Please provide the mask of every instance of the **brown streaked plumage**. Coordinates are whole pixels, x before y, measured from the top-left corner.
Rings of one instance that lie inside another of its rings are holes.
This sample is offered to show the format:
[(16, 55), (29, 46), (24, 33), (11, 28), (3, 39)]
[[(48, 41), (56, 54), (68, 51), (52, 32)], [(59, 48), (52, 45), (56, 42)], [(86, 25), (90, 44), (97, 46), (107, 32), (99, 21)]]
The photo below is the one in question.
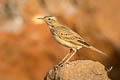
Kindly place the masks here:
[(71, 51), (74, 51), (70, 57), (67, 56), (69, 56), (69, 52), (65, 57), (61, 62), (61, 63), (66, 62), (75, 54), (77, 50), (83, 47), (89, 48), (93, 50), (102, 54), (106, 55), (106, 54), (92, 46), (85, 42), (83, 38), (78, 34), (69, 28), (60, 24), (59, 23), (55, 17), (51, 16), (46, 16), (42, 18), (38, 18), (38, 19), (42, 19), (47, 23), (51, 33), (52, 33), (53, 38), (59, 43), (71, 49), (70, 52), (71, 54)]

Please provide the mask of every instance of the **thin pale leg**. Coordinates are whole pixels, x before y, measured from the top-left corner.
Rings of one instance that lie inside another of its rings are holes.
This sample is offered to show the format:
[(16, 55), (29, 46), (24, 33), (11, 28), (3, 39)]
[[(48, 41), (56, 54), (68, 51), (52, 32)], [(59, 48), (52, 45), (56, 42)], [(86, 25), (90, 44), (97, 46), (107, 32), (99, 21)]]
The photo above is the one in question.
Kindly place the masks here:
[(69, 53), (67, 53), (67, 54), (60, 62), (59, 64), (62, 64), (65, 60), (70, 54), (72, 51), (72, 50), (71, 48)]
[(68, 57), (68, 59), (63, 63), (67, 63), (77, 51), (76, 49), (71, 49), (74, 51), (70, 57)]

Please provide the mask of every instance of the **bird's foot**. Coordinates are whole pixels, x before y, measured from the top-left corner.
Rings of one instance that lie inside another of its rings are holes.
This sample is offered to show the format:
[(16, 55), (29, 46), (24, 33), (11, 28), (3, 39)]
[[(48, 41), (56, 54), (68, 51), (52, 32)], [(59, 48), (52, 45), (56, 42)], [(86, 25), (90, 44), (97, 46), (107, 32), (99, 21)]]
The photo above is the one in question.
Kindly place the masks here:
[(62, 67), (64, 63), (65, 62), (62, 62), (57, 65), (58, 67)]

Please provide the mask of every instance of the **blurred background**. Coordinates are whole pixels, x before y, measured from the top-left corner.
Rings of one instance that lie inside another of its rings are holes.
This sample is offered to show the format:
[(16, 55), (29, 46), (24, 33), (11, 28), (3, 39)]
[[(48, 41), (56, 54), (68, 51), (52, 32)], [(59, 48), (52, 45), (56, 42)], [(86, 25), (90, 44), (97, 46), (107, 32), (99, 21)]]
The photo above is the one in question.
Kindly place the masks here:
[(54, 16), (58, 19), (61, 24), (68, 26), (72, 29), (78, 33), (90, 44), (101, 50), (109, 55), (110, 57), (108, 58), (98, 53), (88, 49), (84, 48), (79, 50), (77, 53), (71, 60), (91, 60), (98, 61), (105, 65), (108, 69), (113, 65), (113, 69), (108, 73), (109, 77), (113, 80), (120, 80), (120, 25), (120, 1), (118, 0), (0, 0), (0, 80), (43, 80), (46, 73), (47, 72), (54, 66), (59, 63), (62, 59), (69, 51), (69, 49), (57, 43), (52, 37), (49, 31), (47, 24), (44, 22), (37, 22), (35, 19), (36, 16), (41, 16), (50, 15)]

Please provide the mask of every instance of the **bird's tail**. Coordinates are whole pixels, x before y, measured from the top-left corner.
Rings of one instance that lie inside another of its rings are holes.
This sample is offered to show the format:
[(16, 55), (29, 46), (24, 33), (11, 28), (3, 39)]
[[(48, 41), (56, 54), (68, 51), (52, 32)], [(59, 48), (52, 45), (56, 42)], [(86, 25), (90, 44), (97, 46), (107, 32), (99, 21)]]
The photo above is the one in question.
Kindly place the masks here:
[(102, 54), (106, 56), (108, 56), (108, 55), (100, 50), (99, 50), (96, 48), (92, 46), (87, 47), (90, 48), (90, 49)]

